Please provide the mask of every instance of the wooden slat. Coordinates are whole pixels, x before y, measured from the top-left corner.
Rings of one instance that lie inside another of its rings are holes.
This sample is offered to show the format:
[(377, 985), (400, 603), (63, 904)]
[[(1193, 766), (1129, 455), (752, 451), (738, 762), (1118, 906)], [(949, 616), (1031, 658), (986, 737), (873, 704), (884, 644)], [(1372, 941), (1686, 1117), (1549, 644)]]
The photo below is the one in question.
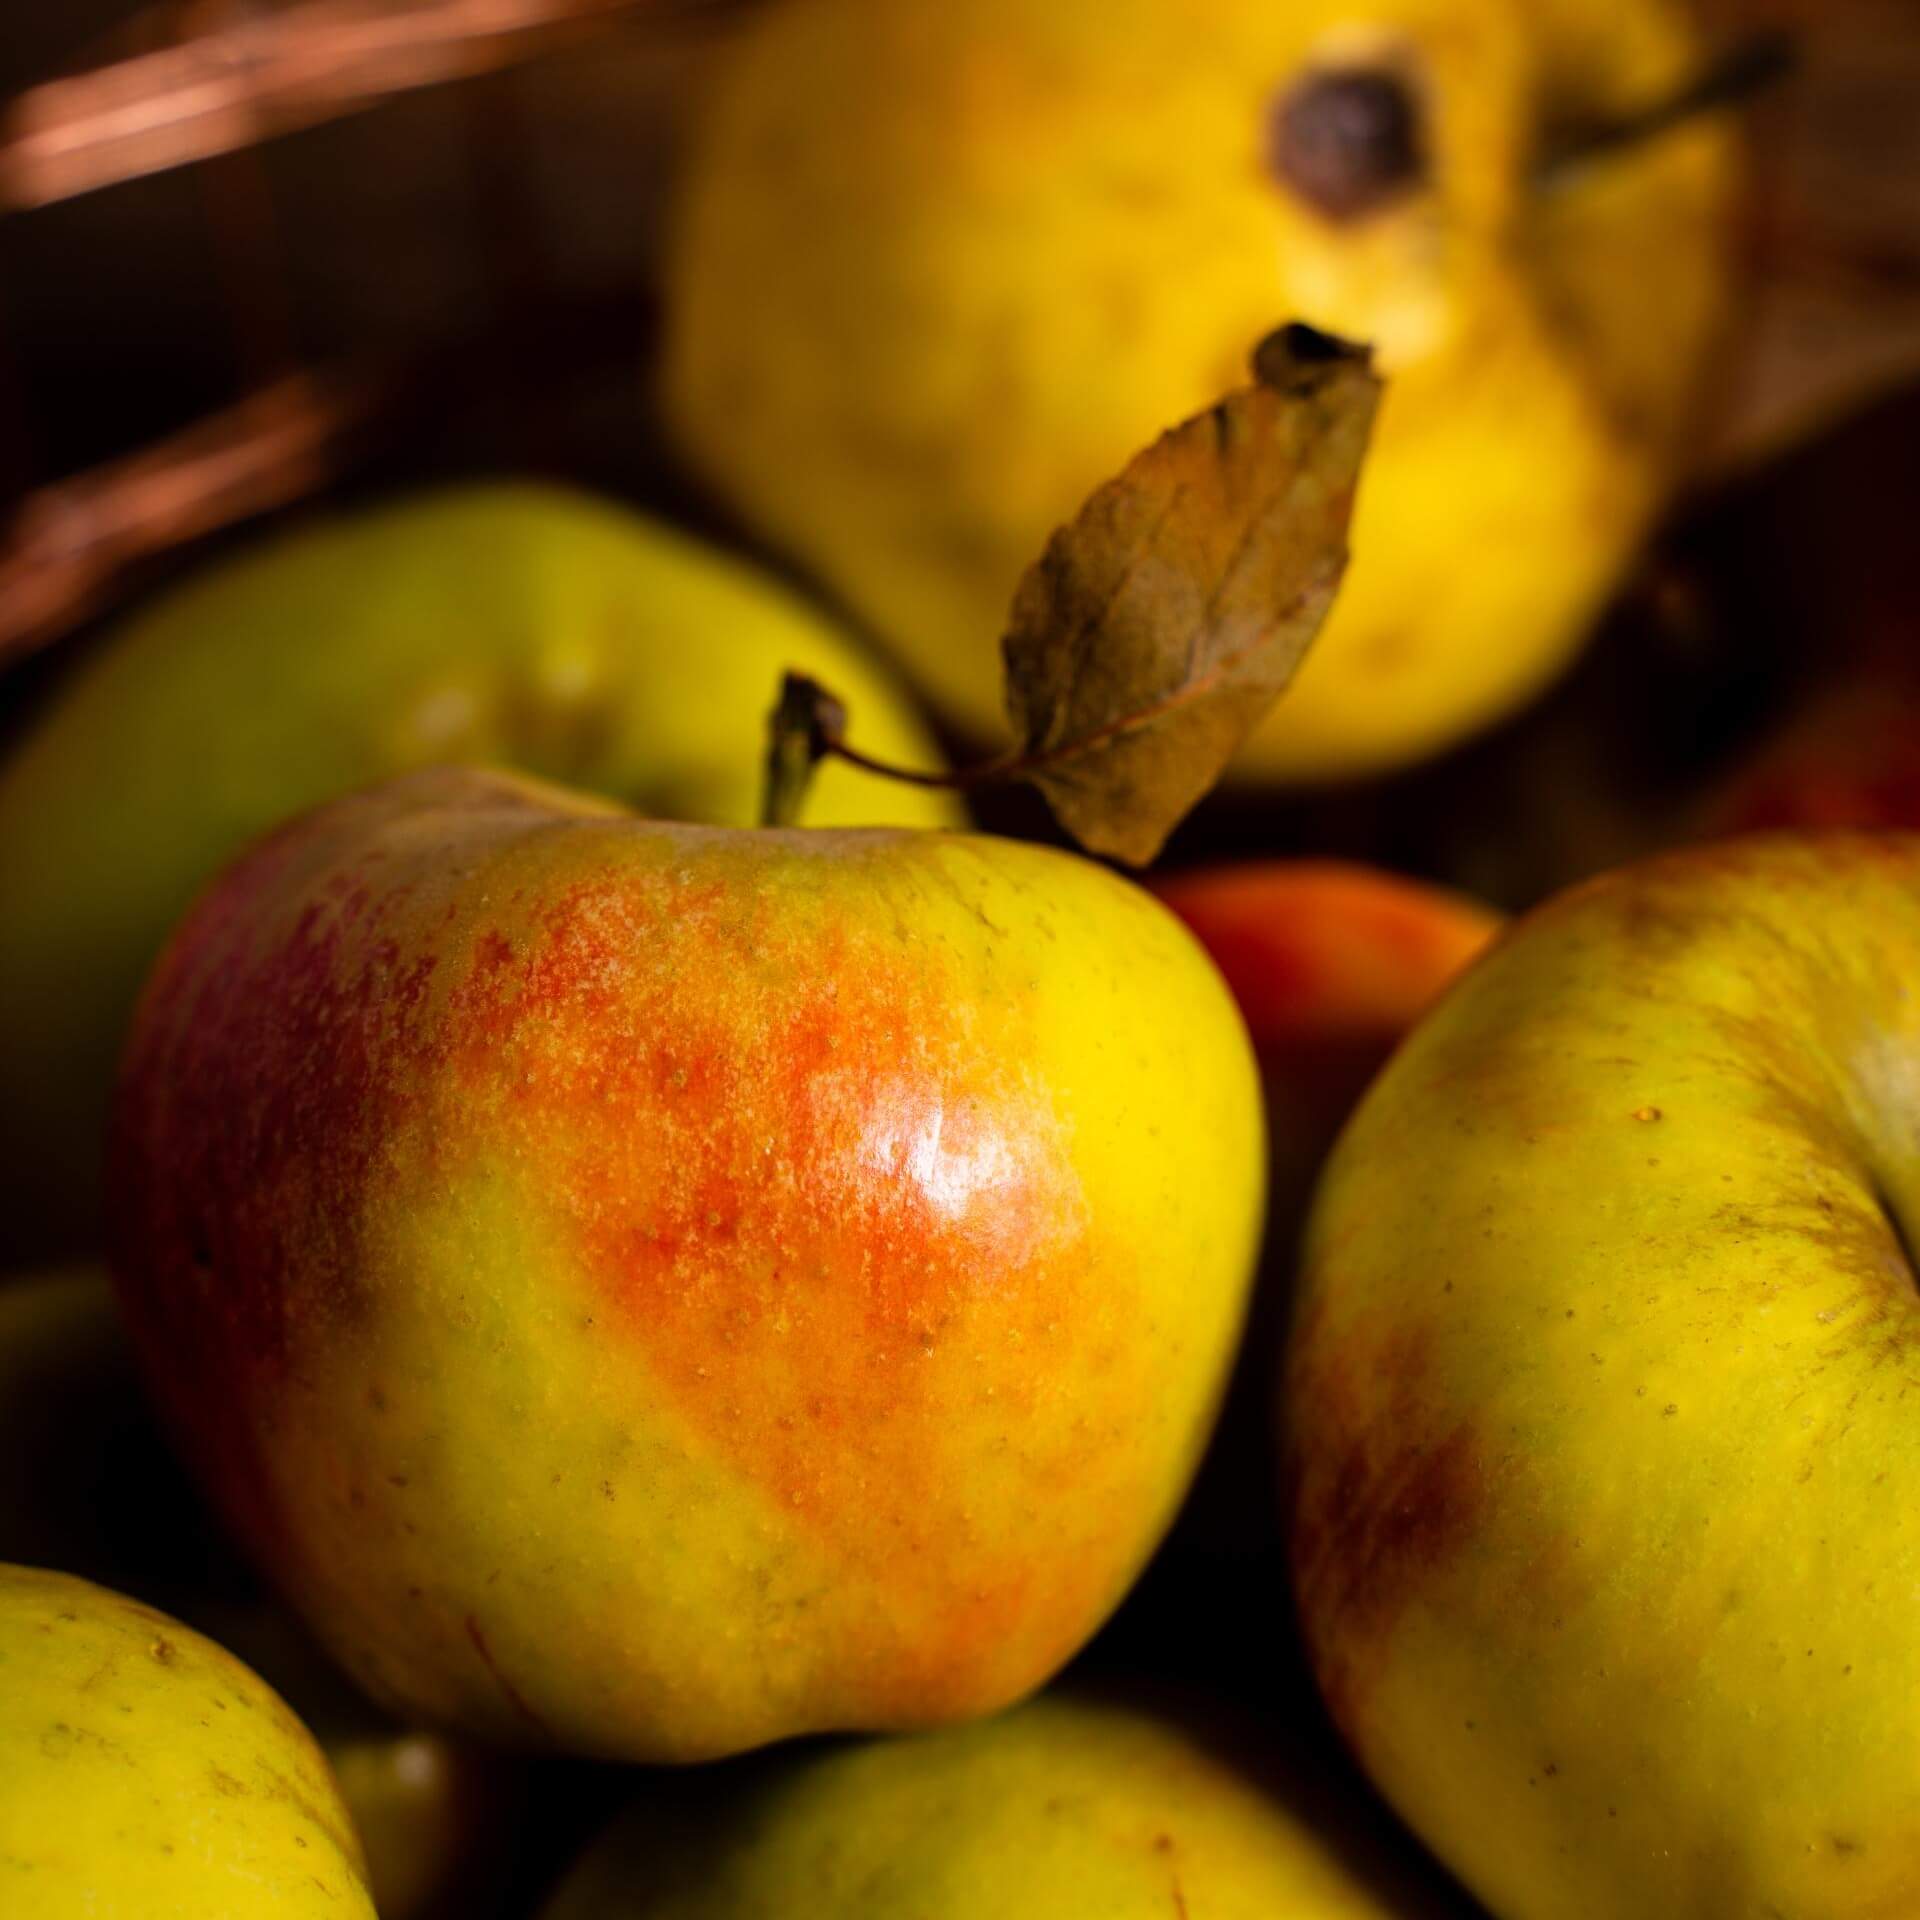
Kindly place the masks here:
[(187, 39), (29, 89), (0, 114), (0, 211), (30, 209), (238, 149), (369, 106), (393, 95), (482, 73), (525, 58), (596, 19), (649, 6), (664, 10), (673, 0), (305, 0), (270, 11), (244, 11)]
[[(605, 294), (559, 302), (527, 318), (526, 331), (508, 342), (493, 336), (403, 357), (371, 370), (294, 375), (145, 449), (29, 493), (0, 538), (0, 671), (111, 603), (129, 569), (175, 547), (320, 492), (384, 441), (433, 430), (499, 388), (511, 359), (522, 377), (550, 390), (627, 361), (652, 329), (655, 305), (649, 292), (618, 289)], [(535, 339), (540, 351), (524, 359), (517, 349)]]

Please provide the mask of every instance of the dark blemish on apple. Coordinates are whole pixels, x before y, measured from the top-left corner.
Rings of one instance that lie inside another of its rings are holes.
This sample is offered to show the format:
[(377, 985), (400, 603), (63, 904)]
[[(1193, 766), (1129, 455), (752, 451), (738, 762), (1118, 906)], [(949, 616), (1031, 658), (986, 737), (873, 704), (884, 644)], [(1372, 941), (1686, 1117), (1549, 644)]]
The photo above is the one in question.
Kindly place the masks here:
[[(1429, 1397), (1433, 1336), (1429, 1331), (1392, 1328), (1374, 1342), (1348, 1331), (1337, 1355), (1304, 1369), (1294, 1382), (1295, 1424), (1326, 1437), (1331, 1458), (1292, 1489), (1292, 1555), (1302, 1618), (1313, 1646), (1318, 1677), (1329, 1712), (1350, 1739), (1355, 1737), (1369, 1674), (1407, 1605), (1480, 1529), (1489, 1499), (1488, 1473), (1475, 1423), (1453, 1417)], [(1299, 1349), (1317, 1355), (1320, 1342)]]
[(503, 1695), (517, 1714), (550, 1742), (553, 1738), (551, 1729), (540, 1714), (535, 1710), (497, 1664), (477, 1618), (470, 1614), (465, 1617), (465, 1629), (483, 1664)]
[(1379, 66), (1327, 67), (1308, 73), (1280, 95), (1271, 112), (1266, 163), (1274, 178), (1326, 220), (1350, 222), (1377, 213), (1421, 186), (1427, 175), (1426, 145), (1417, 102), (1407, 80)]

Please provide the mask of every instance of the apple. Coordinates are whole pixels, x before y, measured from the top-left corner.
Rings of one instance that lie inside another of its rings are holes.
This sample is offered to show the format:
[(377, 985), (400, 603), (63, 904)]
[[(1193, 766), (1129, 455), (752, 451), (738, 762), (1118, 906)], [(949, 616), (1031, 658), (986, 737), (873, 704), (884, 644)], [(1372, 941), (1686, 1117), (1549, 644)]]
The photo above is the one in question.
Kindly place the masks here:
[(642, 1760), (693, 1761), (809, 1730), (915, 1728), (995, 1710), (1044, 1681), (1117, 1603), (1172, 1516), (1206, 1437), (1239, 1332), (1260, 1229), (1265, 1163), (1257, 1075), (1239, 1014), (1198, 945), (1151, 896), (1081, 858), (991, 838), (885, 830), (743, 831), (655, 822), (533, 780), (442, 768), (338, 800), (269, 837), (222, 874), (176, 931), (141, 998), (116, 1103), (110, 1206), (118, 1286), (152, 1387), (220, 1510), (347, 1670), (403, 1714), (526, 1744)]
[(1174, 1716), (1099, 1698), (1046, 1697), (990, 1723), (792, 1756), (648, 1786), (562, 1883), (540, 1920), (937, 1920), (1045, 1920), (1097, 1915), (1103, 1920), (1410, 1920), (1459, 1911), (1367, 1810), (1327, 1793), (1322, 1770), (1245, 1748), (1188, 1710)]
[(1799, 827), (1920, 828), (1920, 690), (1909, 675), (1870, 674), (1842, 682), (1792, 716), (1718, 786), (1708, 802), (1705, 821), (1710, 832), (1729, 833)]
[(1524, 703), (1566, 663), (1690, 458), (1701, 401), (1735, 310), (1737, 147), (1725, 122), (1698, 120), (1576, 164), (1563, 156), (1596, 126), (1629, 120), (1698, 74), (1705, 56), (1673, 0), (964, 0), (904, 9), (896, 0), (779, 0), (755, 9), (734, 37), (692, 141), (666, 263), (662, 409), (688, 459), (740, 514), (862, 615), (960, 727), (1001, 735), (997, 640), (1017, 581), (1048, 535), (1131, 451), (1234, 385), (1250, 343), (1290, 318), (1372, 345), (1389, 383), (1353, 518), (1353, 562), (1323, 635), (1239, 763), (1250, 779), (1326, 779), (1390, 770), (1449, 745)]
[(480, 1889), (498, 1873), (521, 1785), (511, 1761), (467, 1742), (396, 1726), (355, 1692), (283, 1610), (267, 1600), (233, 1557), (172, 1461), (152, 1418), (106, 1272), (84, 1269), (14, 1277), (0, 1288), (0, 1561), (55, 1567), (163, 1609), (239, 1658), (293, 1707), (325, 1752), (365, 1854), (365, 1881), (383, 1920), (430, 1920), (457, 1913), (467, 1920), (488, 1911)]
[(1272, 1162), (1269, 1239), (1283, 1260), (1291, 1260), (1292, 1237), (1325, 1153), (1363, 1090), (1405, 1034), (1499, 928), (1500, 915), (1454, 891), (1346, 861), (1295, 859), (1239, 862), (1180, 874), (1157, 882), (1154, 891), (1193, 931), (1220, 970), (1246, 1019), (1265, 1089)]
[(304, 1727), (265, 1684), (223, 1650), (162, 1613), (69, 1575), (0, 1563), (0, 1910), (13, 1920), (150, 1920), (159, 1915), (219, 1915), (221, 1920), (374, 1920), (357, 1839), (323, 1757)]
[(500, 1762), (466, 1742), (434, 1732), (377, 1727), (356, 1733), (339, 1732), (321, 1742), (366, 1851), (368, 1887), (381, 1920), (474, 1920), (503, 1911), (498, 1897), (505, 1853), (522, 1809)]
[[(755, 817), (769, 712), (785, 668), (814, 672), (850, 703), (858, 743), (884, 756), (927, 765), (933, 745), (899, 692), (840, 632), (757, 572), (623, 508), (553, 486), (468, 486), (298, 526), (187, 580), (113, 631), (63, 684), (0, 770), (0, 1222), (0, 1260), (22, 1265), (99, 1249), (99, 1159), (115, 1059), (141, 978), (193, 893), (254, 836), (308, 805), (392, 773), (429, 763), (492, 761), (571, 781), (670, 816), (746, 825)], [(956, 824), (951, 796), (876, 781), (837, 764), (821, 769), (810, 824)]]
[(1920, 1520), (1902, 1496), (1916, 1453), (1910, 1357), (1920, 1332), (1913, 1249), (1920, 1241), (1920, 836), (1771, 835), (1686, 849), (1576, 887), (1520, 921), (1423, 1022), (1371, 1089), (1332, 1155), (1314, 1206), (1286, 1372), (1285, 1446), (1298, 1609), (1325, 1699), (1367, 1773), (1500, 1920), (1701, 1920), (1768, 1914), (1859, 1920), (1920, 1909), (1911, 1815), (1920, 1795), (1920, 1632), (1911, 1602)]

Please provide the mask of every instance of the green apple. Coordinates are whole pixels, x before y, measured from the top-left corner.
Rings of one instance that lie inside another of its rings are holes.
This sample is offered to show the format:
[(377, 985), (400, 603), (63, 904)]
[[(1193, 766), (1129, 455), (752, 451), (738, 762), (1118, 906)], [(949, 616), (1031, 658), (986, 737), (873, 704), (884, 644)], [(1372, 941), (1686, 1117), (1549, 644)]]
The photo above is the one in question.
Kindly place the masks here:
[[(759, 574), (624, 509), (552, 487), (499, 485), (454, 491), (296, 529), (189, 580), (110, 635), (65, 684), (0, 773), (0, 1245), (17, 1262), (98, 1247), (98, 1159), (114, 1061), (141, 977), (193, 892), (250, 839), (293, 812), (361, 784), (426, 763), (492, 761), (563, 779), (669, 816), (745, 825), (755, 817), (768, 713), (786, 667), (814, 673), (849, 702), (857, 745), (925, 765), (933, 746), (903, 697), (840, 633)], [(838, 764), (823, 768), (808, 817), (813, 824), (954, 824), (950, 797), (874, 780)]]
[(1092, 1699), (1046, 1698), (987, 1724), (776, 1759), (645, 1791), (566, 1878), (540, 1920), (1060, 1920), (1066, 1916), (1143, 1920), (1410, 1920), (1442, 1911), (1442, 1895), (1412, 1872), (1392, 1835), (1264, 1757), (1254, 1762), (1194, 1724)]
[(323, 1756), (301, 1723), (256, 1675), (217, 1646), (164, 1614), (69, 1575), (0, 1564), (0, 1912), (12, 1920), (153, 1920), (159, 1915), (219, 1916), (219, 1920), (374, 1920), (358, 1843)]
[(384, 1920), (478, 1913), (476, 1887), (501, 1863), (501, 1814), (512, 1806), (518, 1779), (508, 1759), (445, 1736), (398, 1728), (352, 1689), (307, 1637), (234, 1561), (169, 1456), (153, 1419), (105, 1271), (78, 1270), (17, 1278), (0, 1290), (0, 1560), (57, 1567), (163, 1608), (243, 1660), (293, 1706), (321, 1743), (365, 1850), (365, 1879)]
[(1315, 1205), (1288, 1365), (1287, 1446), (1299, 1610), (1326, 1701), (1375, 1783), (1501, 1920), (1713, 1920), (1766, 1915), (1862, 1920), (1920, 1911), (1912, 1810), (1920, 1799), (1920, 1627), (1912, 1606), (1920, 1524), (1902, 1492), (1920, 1466), (1913, 1358), (1920, 1335), (1920, 837), (1780, 835), (1683, 851), (1575, 888), (1518, 924), (1419, 1028), (1377, 1081), (1335, 1151)]
[(1158, 1540), (1193, 1472), (1234, 1350), (1260, 1234), (1265, 1162), (1257, 1072), (1238, 1012), (1201, 948), (1151, 896), (1087, 860), (1007, 840), (898, 830), (734, 830), (657, 822), (520, 777), (440, 768), (333, 802), (268, 837), (224, 873), (176, 930), (140, 1001), (119, 1090), (110, 1189), (116, 1274), (150, 1381), (222, 1511), (338, 1658), (374, 1696), (412, 1715), (527, 1744), (656, 1761), (706, 1758), (803, 1731), (921, 1727), (997, 1709), (1045, 1681), (1117, 1602)]

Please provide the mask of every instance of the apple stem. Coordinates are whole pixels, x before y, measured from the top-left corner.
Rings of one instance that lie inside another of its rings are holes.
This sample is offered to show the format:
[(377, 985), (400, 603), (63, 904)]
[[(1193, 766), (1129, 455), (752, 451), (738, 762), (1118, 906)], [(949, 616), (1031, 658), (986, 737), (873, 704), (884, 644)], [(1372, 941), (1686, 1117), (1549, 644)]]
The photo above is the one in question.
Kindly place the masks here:
[(946, 771), (915, 769), (880, 760), (849, 745), (845, 736), (849, 717), (844, 703), (816, 680), (790, 671), (784, 676), (778, 700), (770, 717), (770, 740), (761, 821), (764, 826), (796, 826), (814, 775), (822, 760), (834, 757), (876, 776), (924, 788), (962, 790), (1018, 779), (1031, 762), (1013, 755)]
[(1586, 163), (1641, 144), (1673, 128), (1718, 109), (1743, 103), (1788, 75), (1798, 63), (1798, 44), (1791, 33), (1772, 31), (1751, 35), (1666, 94), (1616, 116), (1572, 130), (1542, 153), (1536, 172), (1536, 184), (1548, 187)]

